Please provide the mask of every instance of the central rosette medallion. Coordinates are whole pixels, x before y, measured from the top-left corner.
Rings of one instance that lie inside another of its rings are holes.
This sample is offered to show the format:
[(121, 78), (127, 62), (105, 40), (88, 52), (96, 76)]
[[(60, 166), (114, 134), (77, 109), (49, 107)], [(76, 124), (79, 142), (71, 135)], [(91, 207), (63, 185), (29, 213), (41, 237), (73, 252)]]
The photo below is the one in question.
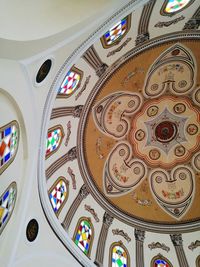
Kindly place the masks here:
[(151, 100), (146, 102), (141, 110), (132, 120), (130, 135), (129, 135), (133, 150), (134, 157), (144, 158), (147, 164), (152, 167), (161, 166), (164, 168), (171, 168), (177, 164), (186, 162), (191, 156), (198, 146), (197, 130), (198, 120), (198, 110), (193, 107), (191, 101), (185, 98), (177, 98), (170, 96), (165, 96), (157, 100)]

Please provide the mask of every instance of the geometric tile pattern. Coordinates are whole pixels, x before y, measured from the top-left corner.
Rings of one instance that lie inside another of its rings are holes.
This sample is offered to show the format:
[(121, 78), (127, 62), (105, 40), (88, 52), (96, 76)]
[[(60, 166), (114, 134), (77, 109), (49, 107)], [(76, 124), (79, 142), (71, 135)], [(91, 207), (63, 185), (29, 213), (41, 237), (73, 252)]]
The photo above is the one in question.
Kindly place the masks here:
[(47, 136), (46, 143), (46, 157), (50, 156), (52, 153), (56, 151), (61, 143), (63, 136), (63, 131), (61, 127), (62, 126), (56, 126), (53, 128), (49, 129)]
[(18, 137), (19, 135), (17, 126), (16, 122), (12, 122), (5, 126), (7, 127), (2, 127), (0, 133), (0, 169), (12, 159), (13, 159), (14, 156), (16, 152), (18, 145)]
[(77, 68), (73, 66), (67, 73), (67, 74), (64, 79), (58, 91), (58, 96), (63, 97), (61, 96), (69, 97), (80, 85), (81, 80), (83, 75), (83, 72)]
[(16, 184), (17, 183), (13, 182), (0, 197), (0, 234), (1, 232), (7, 223), (10, 217), (15, 204), (16, 196), (17, 191)]
[(108, 31), (104, 34), (104, 38), (105, 38), (106, 45), (110, 45), (116, 41), (117, 40), (121, 38), (125, 33), (127, 29), (127, 18), (125, 18), (123, 19), (115, 25)]
[(127, 254), (126, 252), (121, 246), (117, 245), (113, 247), (112, 252), (112, 267), (125, 267), (129, 266), (127, 264)]
[(91, 240), (92, 236), (93, 232), (92, 234), (91, 224), (88, 220), (84, 219), (80, 221), (79, 220), (78, 226), (76, 232), (75, 239), (74, 241), (77, 246), (87, 255), (89, 251), (90, 247)]
[(154, 263), (153, 267), (170, 267), (170, 266), (165, 260), (161, 259), (156, 259), (154, 262)]
[(173, 13), (178, 11), (185, 7), (191, 0), (169, 0), (164, 11), (164, 12), (169, 13)]
[(49, 195), (50, 201), (54, 211), (56, 213), (60, 212), (61, 207), (62, 207), (67, 199), (68, 193), (68, 186), (67, 182), (65, 182), (62, 178), (58, 180), (57, 180), (51, 189)]

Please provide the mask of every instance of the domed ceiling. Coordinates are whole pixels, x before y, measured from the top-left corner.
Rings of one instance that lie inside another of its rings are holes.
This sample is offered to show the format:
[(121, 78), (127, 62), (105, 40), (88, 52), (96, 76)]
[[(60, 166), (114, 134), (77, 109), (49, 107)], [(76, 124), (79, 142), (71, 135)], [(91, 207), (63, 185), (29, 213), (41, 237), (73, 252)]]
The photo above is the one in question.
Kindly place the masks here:
[[(119, 64), (98, 88), (94, 88), (89, 97), (81, 119), (78, 140), (80, 166), (86, 183), (90, 185), (92, 190), (100, 192), (101, 199), (106, 201), (111, 210), (118, 209), (125, 216), (158, 223), (174, 223), (199, 220), (199, 194), (198, 189), (200, 189), (198, 175), (199, 167), (200, 125), (198, 96), (200, 93), (200, 89), (194, 91), (194, 84), (196, 84), (196, 65), (194, 61), (194, 55), (198, 55), (199, 42), (183, 42), (180, 44), (164, 44), (131, 57), (124, 64)], [(147, 212), (146, 212), (137, 205), (137, 199), (146, 199)], [(131, 69), (134, 78), (128, 78)]]
[[(137, 267), (144, 266), (137, 262), (139, 255), (137, 249), (137, 240), (144, 241), (144, 231), (158, 233), (155, 238), (159, 239), (160, 234), (170, 235), (173, 244), (175, 244), (173, 237), (178, 234), (180, 239), (183, 232), (199, 231), (200, 213), (200, 128), (200, 78), (198, 74), (200, 65), (199, 34), (197, 23), (191, 32), (189, 28), (190, 18), (199, 12), (197, 1), (185, 3), (182, 10), (178, 9), (169, 14), (167, 1), (162, 5), (153, 1), (135, 10), (133, 4), (128, 5), (103, 26), (78, 49), (62, 66), (50, 90), (45, 118), (51, 118), (44, 125), (42, 147), (46, 146), (41, 157), (46, 160), (41, 167), (40, 195), (45, 212), (54, 230), (65, 245), (66, 239), (72, 239), (70, 250), (76, 254), (80, 248), (91, 260), (100, 266), (109, 266), (109, 250), (119, 246), (126, 255), (127, 266), (136, 266), (129, 263), (134, 258), (126, 241), (132, 239), (131, 231), (135, 230), (136, 246), (136, 258)], [(83, 227), (88, 236), (81, 245), (77, 237)], [(171, 259), (172, 264), (162, 266), (171, 266), (178, 262)], [(155, 24), (155, 13), (158, 20)], [(148, 261), (145, 265), (150, 266)]]

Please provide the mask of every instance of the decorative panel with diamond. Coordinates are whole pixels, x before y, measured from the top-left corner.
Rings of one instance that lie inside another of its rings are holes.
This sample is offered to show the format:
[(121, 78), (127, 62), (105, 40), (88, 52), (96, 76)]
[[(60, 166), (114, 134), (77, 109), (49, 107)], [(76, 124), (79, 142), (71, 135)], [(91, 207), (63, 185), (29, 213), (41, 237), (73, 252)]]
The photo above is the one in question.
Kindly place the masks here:
[(69, 184), (67, 180), (63, 177), (59, 177), (50, 189), (49, 192), (49, 198), (54, 211), (57, 216), (58, 216), (67, 200), (69, 192)]
[(8, 124), (0, 128), (0, 174), (7, 168), (14, 159), (17, 151), (19, 140), (19, 127), (17, 122), (15, 121), (13, 121)]
[(88, 218), (83, 217), (79, 219), (74, 236), (74, 241), (77, 246), (87, 255), (89, 256), (89, 254), (91, 249), (93, 238), (94, 233), (93, 226), (89, 218)]
[(83, 75), (83, 72), (77, 68), (73, 66), (67, 73), (59, 89), (57, 97), (68, 97), (72, 95), (80, 86)]
[(110, 266), (115, 267), (128, 267), (129, 265), (129, 255), (127, 249), (123, 246), (122, 242), (117, 242), (119, 243), (113, 243), (111, 246), (111, 250), (110, 248), (111, 254), (111, 262)]
[(49, 129), (48, 132), (46, 142), (46, 158), (47, 158), (57, 151), (61, 144), (62, 140), (64, 136), (64, 132), (62, 127), (60, 124)]
[(108, 48), (114, 45), (119, 43), (124, 36), (126, 35), (130, 28), (131, 24), (131, 16), (129, 15), (121, 20), (117, 23), (110, 29), (105, 33), (101, 39), (102, 44), (104, 48)]
[(6, 225), (10, 218), (15, 204), (17, 193), (17, 186), (15, 182), (14, 182), (10, 184), (10, 185), (4, 192), (0, 197), (0, 233), (1, 233)]

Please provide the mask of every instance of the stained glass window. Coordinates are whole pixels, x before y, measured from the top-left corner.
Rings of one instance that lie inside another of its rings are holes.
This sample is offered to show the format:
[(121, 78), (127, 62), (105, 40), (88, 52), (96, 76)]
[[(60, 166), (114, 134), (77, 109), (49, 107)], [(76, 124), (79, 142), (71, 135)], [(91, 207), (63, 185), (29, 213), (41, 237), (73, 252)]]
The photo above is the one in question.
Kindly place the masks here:
[(107, 48), (113, 45), (118, 43), (125, 35), (129, 30), (130, 28), (130, 15), (124, 18), (116, 24), (104, 34), (104, 35), (101, 39), (102, 44), (104, 48)]
[(17, 151), (19, 140), (19, 127), (17, 122), (16, 121), (12, 121), (12, 122), (0, 128), (0, 174), (7, 168), (9, 164), (13, 161)]
[(58, 93), (58, 97), (68, 97), (74, 93), (79, 87), (82, 79), (83, 73), (82, 71), (75, 67), (72, 67), (67, 73), (59, 89)]
[(89, 218), (81, 218), (78, 223), (76, 229), (74, 237), (74, 241), (77, 246), (87, 255), (89, 256), (90, 251), (91, 249), (93, 238), (94, 233), (92, 224)]
[(172, 264), (168, 261), (170, 260), (168, 260), (160, 254), (159, 255), (153, 258), (151, 263), (151, 267), (172, 267)]
[[(179, 11), (180, 11), (188, 5), (188, 4), (193, 2), (193, 0), (168, 0), (167, 2), (166, 0), (162, 9), (165, 15), (166, 14), (173, 14)], [(162, 14), (162, 11), (161, 12)]]
[(16, 199), (17, 191), (16, 183), (14, 181), (5, 191), (0, 197), (0, 234), (4, 228), (9, 220), (13, 210)]
[(67, 200), (68, 196), (68, 189), (69, 189), (68, 185), (69, 185), (67, 180), (63, 177), (58, 178), (56, 181), (50, 189), (49, 192), (49, 198), (54, 211), (57, 216), (60, 212), (61, 212), (62, 208)]
[(57, 125), (57, 126), (50, 128), (48, 131), (46, 142), (46, 158), (47, 158), (55, 152), (56, 152), (59, 147), (61, 144), (62, 140), (64, 136), (64, 132), (62, 127), (61, 125)]
[(129, 265), (129, 257), (127, 249), (125, 248), (121, 242), (119, 242), (111, 245), (111, 265), (109, 266), (116, 267), (128, 267)]

